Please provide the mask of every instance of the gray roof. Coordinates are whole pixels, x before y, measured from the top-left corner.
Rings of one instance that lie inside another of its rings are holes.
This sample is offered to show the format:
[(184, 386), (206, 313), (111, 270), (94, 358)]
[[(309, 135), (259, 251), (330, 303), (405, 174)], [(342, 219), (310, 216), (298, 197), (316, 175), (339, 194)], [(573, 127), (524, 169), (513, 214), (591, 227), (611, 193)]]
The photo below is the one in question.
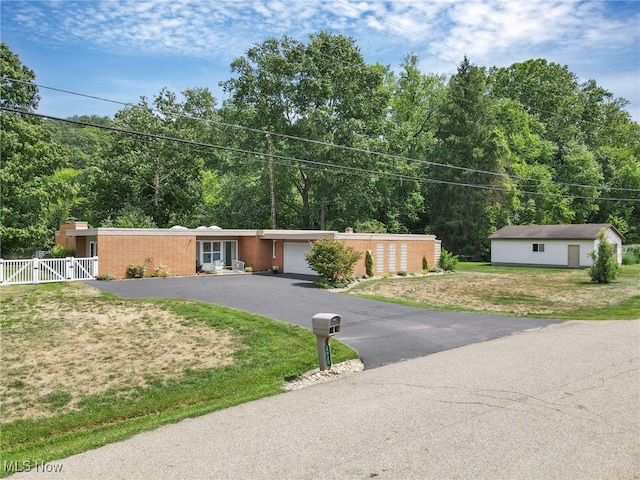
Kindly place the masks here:
[(623, 239), (624, 237), (610, 224), (576, 224), (574, 225), (534, 225), (512, 226), (505, 226), (489, 237), (489, 239), (569, 239), (573, 240), (586, 239), (596, 239), (600, 231), (610, 228)]

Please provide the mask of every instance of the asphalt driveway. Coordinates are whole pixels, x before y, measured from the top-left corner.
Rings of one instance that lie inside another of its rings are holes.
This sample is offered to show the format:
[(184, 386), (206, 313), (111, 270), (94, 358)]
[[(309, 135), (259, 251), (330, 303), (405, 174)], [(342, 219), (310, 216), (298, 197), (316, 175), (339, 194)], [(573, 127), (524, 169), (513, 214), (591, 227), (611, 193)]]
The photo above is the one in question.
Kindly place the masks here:
[(561, 321), (439, 311), (376, 301), (315, 288), (311, 285), (315, 277), (288, 275), (209, 275), (115, 281), (92, 281), (87, 283), (95, 287), (128, 299), (151, 298), (182, 298), (202, 301), (242, 310), (309, 328), (313, 314), (321, 312), (342, 314), (342, 328), (336, 338), (357, 350), (366, 368), (372, 368), (501, 337), (531, 329), (542, 328)]

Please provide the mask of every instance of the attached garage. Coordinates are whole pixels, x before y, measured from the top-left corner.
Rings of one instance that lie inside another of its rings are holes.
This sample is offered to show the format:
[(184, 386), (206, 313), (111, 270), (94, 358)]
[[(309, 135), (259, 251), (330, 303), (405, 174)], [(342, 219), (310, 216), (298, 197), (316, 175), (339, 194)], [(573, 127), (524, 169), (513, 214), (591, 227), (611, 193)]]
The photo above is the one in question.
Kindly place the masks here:
[(311, 245), (308, 241), (303, 243), (295, 242), (284, 242), (284, 260), (283, 271), (286, 273), (290, 273), (310, 275), (319, 275), (315, 271), (310, 268), (306, 260), (306, 255), (311, 249)]
[(301, 274), (317, 276), (306, 261), (306, 255), (311, 249), (312, 242), (324, 238), (332, 238), (361, 253), (361, 257), (354, 266), (354, 275), (366, 274), (365, 255), (370, 251), (374, 257), (374, 271), (377, 276), (383, 273), (395, 274), (401, 270), (408, 273), (422, 271), (425, 260), (430, 268), (437, 265), (441, 248), (440, 240), (432, 235), (355, 233), (349, 227), (345, 232), (314, 230), (268, 230), (224, 229), (211, 227), (158, 229), (114, 228), (88, 228), (87, 222), (79, 222), (75, 219), (68, 219), (56, 233), (56, 244), (93, 256), (99, 255), (99, 273), (112, 275), (116, 278), (126, 278), (129, 265), (144, 265), (149, 272), (159, 265), (165, 265), (173, 275), (194, 275), (198, 266), (215, 269), (216, 262), (222, 262), (222, 266), (235, 268), (238, 263), (257, 271), (268, 271), (276, 267), (285, 273)]

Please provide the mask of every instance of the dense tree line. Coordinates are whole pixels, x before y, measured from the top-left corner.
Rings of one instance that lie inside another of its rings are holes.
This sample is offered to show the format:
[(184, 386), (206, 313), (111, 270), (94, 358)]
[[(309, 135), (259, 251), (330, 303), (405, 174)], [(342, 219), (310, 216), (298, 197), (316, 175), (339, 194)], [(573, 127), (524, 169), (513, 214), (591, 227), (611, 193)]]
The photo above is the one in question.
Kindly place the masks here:
[(627, 102), (589, 80), (583, 84), (568, 68), (538, 58), (503, 68), (480, 68), (464, 58), (453, 76), (421, 73), (416, 55), (406, 55), (398, 73), (378, 64), (367, 64), (353, 39), (325, 33), (311, 35), (306, 43), (287, 37), (266, 39), (232, 62), (230, 79), (220, 83), (228, 97), (220, 106), (207, 88), (192, 88), (178, 94), (164, 89), (151, 99), (141, 98), (136, 106), (125, 106), (112, 118), (87, 115), (59, 121), (33, 116), (39, 101), (34, 74), (2, 43), (1, 126), (2, 165), (1, 169), (2, 257), (25, 254), (51, 244), (57, 223), (70, 216), (86, 219), (92, 226), (153, 227), (219, 225), (225, 228), (269, 228), (275, 220), (278, 228), (310, 228), (383, 232), (429, 232), (437, 235), (449, 251), (472, 258), (486, 258), (489, 234), (507, 224), (611, 222), (632, 242), (640, 241), (640, 127), (624, 109)]

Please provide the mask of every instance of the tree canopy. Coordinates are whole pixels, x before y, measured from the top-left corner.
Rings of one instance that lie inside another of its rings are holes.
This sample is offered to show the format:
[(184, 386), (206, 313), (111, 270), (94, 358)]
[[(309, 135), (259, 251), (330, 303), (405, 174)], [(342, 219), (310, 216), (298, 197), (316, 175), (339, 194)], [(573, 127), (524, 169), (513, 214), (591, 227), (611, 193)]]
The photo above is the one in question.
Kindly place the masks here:
[(88, 220), (92, 226), (157, 227), (215, 225), (227, 228), (270, 228), (275, 213), (278, 228), (344, 230), (436, 234), (449, 252), (462, 258), (487, 259), (490, 234), (507, 224), (612, 223), (632, 242), (640, 242), (640, 126), (625, 109), (627, 103), (591, 80), (582, 82), (569, 68), (538, 58), (502, 68), (481, 68), (464, 57), (453, 76), (422, 72), (418, 56), (406, 54), (398, 71), (365, 60), (353, 38), (321, 32), (302, 41), (286, 36), (258, 42), (231, 63), (229, 79), (219, 82), (228, 96), (220, 106), (206, 87), (194, 87), (179, 93), (164, 89), (134, 106), (122, 107), (112, 119), (88, 114), (61, 121), (33, 116), (40, 100), (34, 74), (6, 44), (1, 44), (2, 80), (0, 87), (2, 165), (0, 169), (2, 257), (26, 255), (51, 245), (56, 225), (68, 215)]
[(63, 147), (51, 141), (50, 134), (39, 119), (10, 111), (31, 112), (37, 108), (39, 99), (37, 88), (31, 83), (35, 77), (35, 73), (21, 63), (18, 56), (11, 52), (6, 44), (0, 43), (1, 80), (0, 85), (0, 104), (3, 109), (0, 113), (0, 150), (2, 154), (2, 163), (0, 169), (1, 196), (0, 201), (0, 256), (32, 255), (34, 250), (45, 247), (53, 241), (53, 235), (55, 206), (61, 194), (60, 179), (53, 174), (63, 166)]

